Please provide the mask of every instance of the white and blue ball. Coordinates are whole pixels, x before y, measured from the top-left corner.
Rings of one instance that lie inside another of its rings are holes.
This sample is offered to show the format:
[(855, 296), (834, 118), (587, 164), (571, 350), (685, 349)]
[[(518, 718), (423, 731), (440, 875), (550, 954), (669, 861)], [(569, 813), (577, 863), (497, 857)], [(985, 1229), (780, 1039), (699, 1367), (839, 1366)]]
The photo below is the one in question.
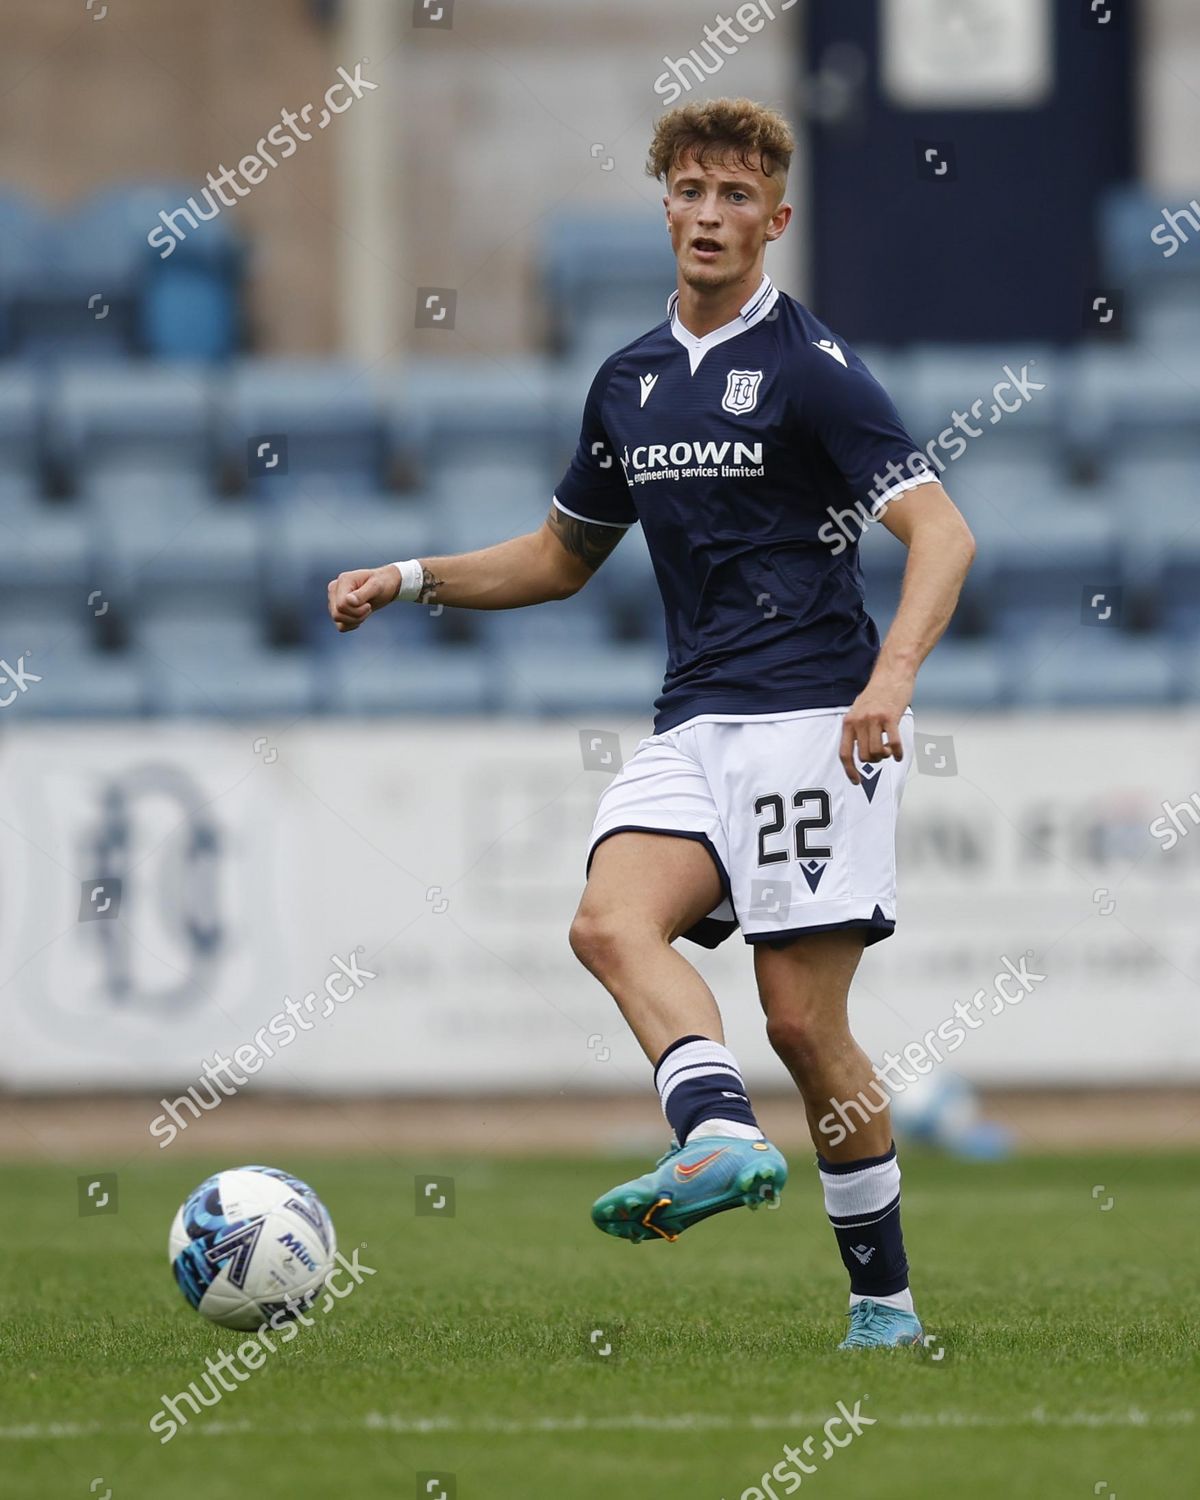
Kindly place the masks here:
[(334, 1266), (337, 1240), (328, 1211), (308, 1184), (273, 1167), (249, 1166), (220, 1172), (203, 1181), (180, 1206), (169, 1233), (169, 1257), (175, 1278), (188, 1302), (207, 1318), (235, 1329), (256, 1329), (282, 1309), (292, 1312), (308, 1305), (321, 1289)]

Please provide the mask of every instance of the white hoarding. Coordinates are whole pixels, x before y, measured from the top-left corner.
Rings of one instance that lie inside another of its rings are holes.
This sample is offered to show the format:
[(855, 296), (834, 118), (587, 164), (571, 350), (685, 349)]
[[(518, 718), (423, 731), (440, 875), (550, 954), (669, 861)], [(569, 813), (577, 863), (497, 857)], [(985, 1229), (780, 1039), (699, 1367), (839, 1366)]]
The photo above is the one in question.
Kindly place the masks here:
[[(249, 1047), (256, 1086), (290, 1089), (508, 1090), (647, 1087), (649, 1070), (606, 995), (572, 958), (565, 935), (580, 892), (590, 814), (609, 773), (584, 768), (579, 725), (431, 722), (229, 727), (185, 724), (14, 726), (0, 740), (0, 1018), (0, 1084), (11, 1087), (181, 1087), (198, 1077), (203, 1060)], [(1200, 832), (1191, 835), (1190, 807), (1200, 821), (1200, 721), (1175, 715), (935, 719), (917, 716), (922, 731), (943, 731), (910, 777), (901, 820), (899, 930), (866, 953), (852, 1000), (857, 1033), (877, 1060), (954, 1018), (956, 1001), (970, 1007), (952, 1067), (984, 1082), (1117, 1082), (1195, 1078), (1200, 1071), (1200, 925), (1196, 921)], [(764, 1039), (749, 950), (737, 936), (713, 954), (684, 944), (722, 1000), (730, 1040), (752, 1081), (784, 1081)], [(1012, 1001), (993, 1000), (995, 977), (1013, 969), (1038, 977)], [(630, 755), (644, 726), (604, 724)]]

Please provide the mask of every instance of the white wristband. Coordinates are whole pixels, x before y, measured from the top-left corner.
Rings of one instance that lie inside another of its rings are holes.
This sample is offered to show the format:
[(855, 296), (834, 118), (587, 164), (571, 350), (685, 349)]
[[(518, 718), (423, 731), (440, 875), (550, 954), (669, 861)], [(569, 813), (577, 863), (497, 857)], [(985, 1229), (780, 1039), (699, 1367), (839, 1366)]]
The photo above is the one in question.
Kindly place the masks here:
[(399, 570), (401, 579), (400, 588), (396, 598), (397, 602), (417, 602), (424, 580), (424, 568), (422, 562), (416, 558), (391, 564)]

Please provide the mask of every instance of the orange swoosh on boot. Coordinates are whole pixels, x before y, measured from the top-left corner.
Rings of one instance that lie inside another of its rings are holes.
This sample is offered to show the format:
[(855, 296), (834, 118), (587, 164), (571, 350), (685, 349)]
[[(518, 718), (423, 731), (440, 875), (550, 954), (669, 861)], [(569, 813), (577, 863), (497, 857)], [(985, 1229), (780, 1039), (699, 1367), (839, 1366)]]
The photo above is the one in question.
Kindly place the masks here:
[(688, 1165), (680, 1164), (675, 1166), (674, 1172), (678, 1179), (685, 1180), (691, 1178), (710, 1164), (725, 1152), (726, 1148), (721, 1147), (698, 1161)]

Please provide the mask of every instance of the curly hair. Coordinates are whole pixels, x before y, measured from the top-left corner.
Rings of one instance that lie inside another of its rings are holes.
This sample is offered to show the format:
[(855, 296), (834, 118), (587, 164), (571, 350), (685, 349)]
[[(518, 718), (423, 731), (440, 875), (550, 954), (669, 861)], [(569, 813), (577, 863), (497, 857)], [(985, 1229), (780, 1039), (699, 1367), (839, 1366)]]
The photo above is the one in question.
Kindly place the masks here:
[(785, 180), (795, 145), (793, 132), (782, 114), (749, 99), (720, 99), (681, 105), (663, 114), (656, 124), (646, 165), (647, 174), (666, 182), (669, 172), (687, 153), (702, 167), (716, 160), (733, 160), (741, 166), (760, 169), (768, 176)]

